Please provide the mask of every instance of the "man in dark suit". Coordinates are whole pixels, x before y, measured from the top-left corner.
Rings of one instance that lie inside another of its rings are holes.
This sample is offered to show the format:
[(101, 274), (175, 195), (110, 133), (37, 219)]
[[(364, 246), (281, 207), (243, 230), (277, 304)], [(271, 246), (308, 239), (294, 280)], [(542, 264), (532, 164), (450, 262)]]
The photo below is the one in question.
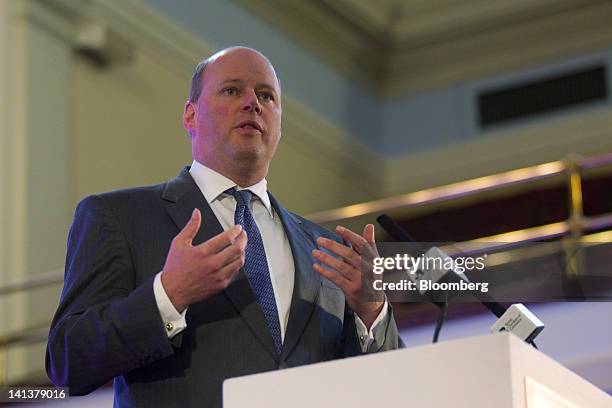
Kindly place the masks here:
[(161, 185), (123, 190), (87, 197), (78, 206), (69, 236), (65, 281), (61, 301), (50, 330), (46, 364), (48, 375), (55, 384), (70, 387), (70, 395), (87, 394), (114, 377), (115, 406), (221, 406), (221, 384), (226, 378), (402, 347), (391, 309), (381, 294), (373, 293), (361, 281), (361, 269), (367, 255), (375, 254), (373, 225), (366, 226), (362, 236), (340, 226), (334, 234), (284, 209), (267, 191), (265, 177), (281, 136), (281, 93), (279, 81), (269, 60), (257, 51), (242, 46), (224, 49), (197, 65), (192, 81), (190, 96), (184, 107), (183, 122), (192, 142), (193, 163), (172, 180)]

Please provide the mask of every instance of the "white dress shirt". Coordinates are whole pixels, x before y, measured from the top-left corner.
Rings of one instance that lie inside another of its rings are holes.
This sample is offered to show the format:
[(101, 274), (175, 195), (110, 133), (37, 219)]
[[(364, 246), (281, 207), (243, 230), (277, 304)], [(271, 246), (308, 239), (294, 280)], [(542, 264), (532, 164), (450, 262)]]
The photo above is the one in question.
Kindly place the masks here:
[[(252, 213), (261, 235), (268, 262), (272, 285), (279, 315), (282, 341), (284, 341), (285, 333), (289, 316), (294, 283), (295, 268), (291, 248), (281, 220), (272, 206), (267, 191), (267, 182), (265, 178), (253, 185), (245, 188), (239, 187), (231, 180), (194, 160), (190, 169), (190, 173), (219, 222), (225, 231), (234, 225), (234, 217), (236, 202), (233, 196), (224, 192), (234, 186), (237, 190), (247, 189), (253, 194), (252, 203)], [(187, 309), (180, 313), (175, 309), (161, 284), (161, 272), (156, 275), (154, 282), (154, 295), (169, 338), (181, 332), (186, 326), (185, 316)], [(383, 309), (368, 331), (361, 319), (355, 314), (357, 331), (364, 353), (374, 343), (381, 345), (384, 340), (384, 328), (388, 319), (387, 312), (388, 305), (386, 300)], [(200, 228), (207, 228), (204, 224)]]

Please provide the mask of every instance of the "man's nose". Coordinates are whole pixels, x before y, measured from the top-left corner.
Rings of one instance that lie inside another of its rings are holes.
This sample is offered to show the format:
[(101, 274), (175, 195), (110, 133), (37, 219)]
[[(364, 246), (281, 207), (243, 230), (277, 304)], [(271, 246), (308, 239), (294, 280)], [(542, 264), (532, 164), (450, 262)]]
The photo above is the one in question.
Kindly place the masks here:
[(246, 99), (243, 106), (243, 111), (251, 111), (257, 113), (255, 114), (260, 114), (261, 112), (261, 106), (258, 98), (257, 96), (254, 92), (253, 94), (249, 94), (249, 95)]

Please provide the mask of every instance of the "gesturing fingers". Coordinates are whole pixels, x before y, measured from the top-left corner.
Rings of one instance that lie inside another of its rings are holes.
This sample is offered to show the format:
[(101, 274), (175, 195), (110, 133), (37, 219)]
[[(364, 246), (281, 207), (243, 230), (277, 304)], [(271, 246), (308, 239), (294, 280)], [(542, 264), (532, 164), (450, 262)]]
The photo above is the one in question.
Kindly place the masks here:
[(338, 275), (349, 281), (359, 281), (359, 271), (357, 270), (351, 265), (341, 260), (322, 251), (318, 250), (313, 250), (312, 253), (315, 258), (320, 262), (332, 268), (341, 275)]
[(367, 224), (364, 228), (362, 236), (368, 243), (373, 244), (375, 243), (375, 228), (373, 224)]
[(235, 226), (201, 244), (193, 246), (192, 242), (201, 224), (201, 213), (195, 209), (191, 219), (172, 242), (162, 272), (162, 283), (167, 294), (175, 308), (180, 311), (184, 310), (188, 305), (214, 295), (229, 285), (245, 262), (245, 252), (247, 240), (246, 232), (239, 226)]
[(214, 256), (218, 256), (227, 261), (225, 262), (230, 262), (234, 260), (239, 257), (244, 258), (247, 241), (246, 231), (242, 230), (240, 234), (236, 238), (232, 244), (226, 247)]
[(212, 273), (219, 276), (223, 275), (221, 271), (224, 267), (235, 262), (237, 260), (242, 259), (244, 262), (246, 245), (247, 239), (246, 234), (243, 230), (235, 240), (233, 244), (227, 246), (219, 252), (212, 254), (207, 254), (203, 252), (200, 253), (201, 259), (205, 259), (206, 265)]
[(317, 264), (313, 265), (314, 270), (332, 282), (342, 290), (346, 294), (352, 293), (356, 284), (347, 279), (346, 277), (329, 269), (324, 266)]
[(371, 271), (372, 261), (378, 254), (376, 247), (374, 228), (373, 224), (367, 224), (361, 236), (339, 225), (335, 230), (349, 246), (321, 237), (317, 239), (317, 244), (331, 253), (331, 254), (318, 250), (312, 252), (314, 258), (321, 263), (312, 265), (315, 271), (339, 287), (345, 295), (348, 305), (360, 317), (367, 327), (371, 326), (379, 314), (384, 302), (384, 293), (375, 290), (371, 283), (372, 275)]
[(350, 243), (353, 248), (359, 253), (361, 253), (364, 246), (369, 243), (361, 236), (350, 230), (346, 228), (341, 226), (337, 226), (336, 231), (346, 242)]
[(346, 228), (341, 226), (336, 226), (336, 231), (345, 241), (349, 242), (356, 252), (368, 260), (372, 259), (374, 257), (379, 256), (376, 248), (374, 226), (373, 224), (367, 224), (363, 231), (363, 235), (361, 236)]
[(182, 242), (191, 244), (199, 229), (201, 225), (201, 214), (199, 209), (195, 208), (192, 213), (191, 217), (187, 223), (175, 238)]
[(219, 252), (228, 247), (233, 246), (234, 242), (243, 234), (243, 230), (241, 225), (238, 224), (220, 234), (219, 234), (205, 242), (195, 247), (199, 248), (204, 255), (210, 254), (214, 254)]
[(360, 263), (361, 265), (359, 254), (355, 250), (333, 240), (322, 237), (317, 238), (317, 244), (322, 248), (326, 249), (330, 252), (342, 258), (347, 262), (356, 268), (360, 268)]
[(227, 287), (231, 282), (234, 278), (238, 272), (244, 265), (245, 260), (244, 256), (238, 256), (226, 264), (218, 270), (218, 275), (222, 281), (223, 287)]

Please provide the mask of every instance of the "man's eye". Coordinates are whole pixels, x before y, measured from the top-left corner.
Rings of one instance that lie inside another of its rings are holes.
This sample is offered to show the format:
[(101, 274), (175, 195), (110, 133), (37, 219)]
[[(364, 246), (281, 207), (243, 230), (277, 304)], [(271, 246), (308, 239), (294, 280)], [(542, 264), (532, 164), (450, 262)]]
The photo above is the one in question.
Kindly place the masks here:
[(258, 97), (262, 100), (267, 102), (272, 101), (274, 100), (274, 96), (271, 93), (267, 92), (260, 92), (258, 95)]
[(238, 89), (235, 87), (227, 87), (222, 90), (222, 93), (228, 96), (233, 96), (238, 94)]

